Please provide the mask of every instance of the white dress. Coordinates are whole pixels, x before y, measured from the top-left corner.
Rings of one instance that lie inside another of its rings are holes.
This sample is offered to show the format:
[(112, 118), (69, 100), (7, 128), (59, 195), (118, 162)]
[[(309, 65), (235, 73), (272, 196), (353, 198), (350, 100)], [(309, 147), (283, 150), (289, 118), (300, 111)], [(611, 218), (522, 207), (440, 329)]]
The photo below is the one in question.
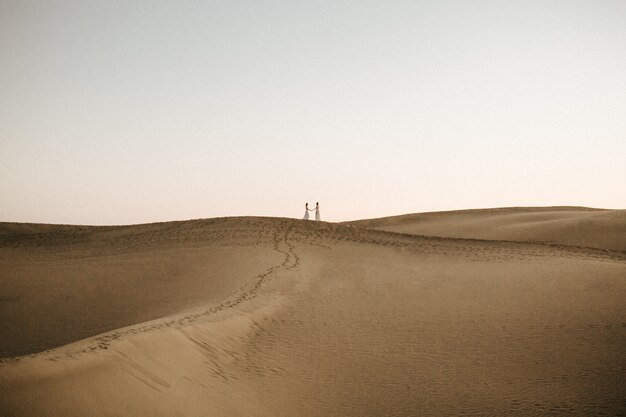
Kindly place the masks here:
[(303, 220), (309, 220), (309, 213), (308, 208), (306, 211), (305, 209), (305, 213), (304, 215)]
[(319, 207), (317, 206), (316, 205), (315, 215), (315, 219), (316, 221), (320, 221), (321, 220)]

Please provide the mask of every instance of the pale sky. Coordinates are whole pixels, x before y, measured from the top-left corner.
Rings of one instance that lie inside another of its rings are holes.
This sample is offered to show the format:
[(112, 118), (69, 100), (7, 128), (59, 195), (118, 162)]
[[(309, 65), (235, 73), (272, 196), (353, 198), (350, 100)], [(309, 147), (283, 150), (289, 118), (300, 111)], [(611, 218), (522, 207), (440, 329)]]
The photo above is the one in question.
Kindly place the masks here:
[(0, 1), (0, 221), (87, 224), (123, 224), (240, 215), (302, 217), (305, 203), (320, 202), (323, 220), (336, 221), (427, 211), (506, 206), (574, 205), (611, 208), (626, 208), (626, 1), (526, 1), (337, 1)]

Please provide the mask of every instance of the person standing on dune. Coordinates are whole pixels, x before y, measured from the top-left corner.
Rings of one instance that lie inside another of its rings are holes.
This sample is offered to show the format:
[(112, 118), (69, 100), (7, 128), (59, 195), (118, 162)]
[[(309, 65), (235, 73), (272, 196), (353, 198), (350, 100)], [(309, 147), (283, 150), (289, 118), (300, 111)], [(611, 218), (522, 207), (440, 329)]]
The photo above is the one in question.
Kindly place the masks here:
[(310, 211), (308, 207), (308, 203), (306, 203), (305, 206), (305, 213), (303, 219), (304, 220), (309, 220), (309, 211)]
[(320, 221), (321, 219), (319, 207), (319, 202), (316, 202), (315, 215), (315, 219), (316, 221)]

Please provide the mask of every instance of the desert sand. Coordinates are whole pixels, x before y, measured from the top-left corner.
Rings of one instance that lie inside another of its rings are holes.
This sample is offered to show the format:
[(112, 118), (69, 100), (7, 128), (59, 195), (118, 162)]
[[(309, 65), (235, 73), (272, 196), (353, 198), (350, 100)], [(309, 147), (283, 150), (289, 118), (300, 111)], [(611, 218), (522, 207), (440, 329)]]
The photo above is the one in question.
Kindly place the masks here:
[(358, 226), (401, 233), (435, 236), (449, 237), (548, 243), (622, 250), (626, 252), (626, 216), (624, 210), (613, 210), (591, 209), (583, 207), (532, 207), (518, 208), (505, 208), (422, 213), (356, 221), (345, 223)]
[(0, 416), (437, 416), (626, 415), (626, 211), (561, 208), (516, 208), (418, 214), (340, 224), (277, 218), (238, 217), (113, 227), (0, 224)]

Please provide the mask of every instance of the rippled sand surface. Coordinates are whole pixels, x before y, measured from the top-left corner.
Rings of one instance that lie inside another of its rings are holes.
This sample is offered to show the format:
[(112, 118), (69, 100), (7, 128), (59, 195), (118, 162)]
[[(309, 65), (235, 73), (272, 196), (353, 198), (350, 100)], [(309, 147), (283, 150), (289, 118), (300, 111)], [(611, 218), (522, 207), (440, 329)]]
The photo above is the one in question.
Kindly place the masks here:
[(0, 344), (5, 357), (0, 364), (0, 414), (12, 416), (206, 415), (251, 416), (581, 415), (626, 415), (626, 253), (617, 249), (539, 243), (420, 236), (351, 225), (268, 218), (227, 218), (113, 228), (7, 225), (0, 227), (0, 317), (3, 323)]

